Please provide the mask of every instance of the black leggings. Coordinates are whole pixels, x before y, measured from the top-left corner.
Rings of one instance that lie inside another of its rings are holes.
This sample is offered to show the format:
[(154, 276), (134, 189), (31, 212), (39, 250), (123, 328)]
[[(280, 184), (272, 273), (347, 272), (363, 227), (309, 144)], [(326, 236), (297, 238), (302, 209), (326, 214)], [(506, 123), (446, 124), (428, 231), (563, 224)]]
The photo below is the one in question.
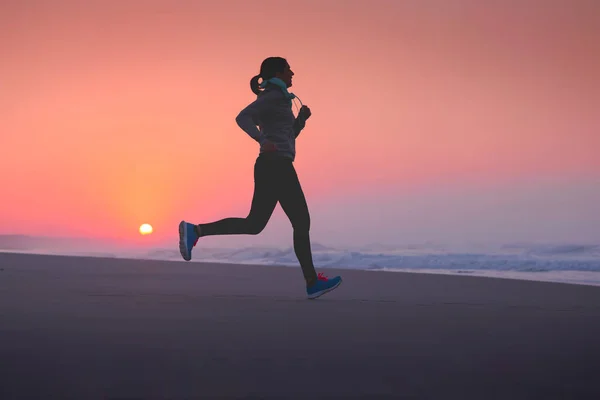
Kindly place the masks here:
[(201, 236), (243, 234), (255, 235), (260, 233), (266, 226), (278, 202), (288, 217), (293, 227), (293, 240), (295, 253), (299, 261), (306, 282), (310, 285), (316, 281), (317, 277), (313, 263), (309, 234), (310, 226), (310, 217), (304, 194), (291, 159), (273, 154), (262, 154), (257, 158), (254, 168), (254, 175), (255, 187), (250, 212), (246, 218), (226, 218), (215, 222), (199, 225)]

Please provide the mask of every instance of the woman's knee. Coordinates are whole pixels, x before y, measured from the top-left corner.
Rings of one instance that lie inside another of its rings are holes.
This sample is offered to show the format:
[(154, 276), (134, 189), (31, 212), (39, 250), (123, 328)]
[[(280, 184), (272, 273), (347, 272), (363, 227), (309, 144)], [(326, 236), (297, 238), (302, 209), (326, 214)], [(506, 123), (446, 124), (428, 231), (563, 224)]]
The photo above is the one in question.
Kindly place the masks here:
[(266, 226), (268, 221), (266, 220), (249, 217), (246, 219), (247, 225), (247, 230), (248, 234), (254, 235), (258, 235), (259, 234), (263, 231)]

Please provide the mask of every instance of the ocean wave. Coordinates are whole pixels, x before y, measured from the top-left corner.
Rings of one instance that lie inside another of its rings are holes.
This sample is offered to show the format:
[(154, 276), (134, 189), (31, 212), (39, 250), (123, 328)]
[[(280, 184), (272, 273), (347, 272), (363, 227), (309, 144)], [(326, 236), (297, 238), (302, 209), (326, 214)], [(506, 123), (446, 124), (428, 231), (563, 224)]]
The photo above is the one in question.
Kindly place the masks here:
[[(510, 251), (481, 253), (473, 252), (444, 252), (436, 249), (433, 253), (420, 248), (416, 253), (414, 248), (407, 250), (391, 249), (372, 252), (367, 249), (362, 251), (335, 249), (324, 246), (313, 246), (313, 258), (315, 266), (323, 268), (343, 268), (375, 270), (380, 269), (432, 269), (462, 271), (472, 270), (477, 271), (493, 270), (498, 271), (539, 272), (556, 271), (587, 271), (600, 272), (600, 256), (597, 251), (599, 246), (566, 246), (528, 247), (518, 252), (511, 246)], [(194, 261), (253, 264), (268, 265), (297, 265), (298, 262), (293, 248), (248, 247), (239, 249), (215, 248), (203, 248), (199, 246), (194, 251)], [(137, 255), (142, 258), (181, 259), (177, 249), (156, 249), (144, 254)], [(568, 259), (562, 256), (569, 253)]]
[[(530, 244), (516, 243), (493, 247), (476, 246), (464, 251), (433, 244), (396, 246), (375, 244), (354, 249), (336, 248), (314, 243), (312, 245), (314, 265), (318, 268), (334, 268), (376, 270), (445, 270), (463, 274), (484, 271), (508, 271), (530, 273), (541, 273), (555, 271), (571, 271), (600, 272), (600, 246), (592, 244)], [(207, 262), (269, 265), (296, 266), (298, 262), (293, 247), (278, 247), (258, 246), (235, 248), (207, 247), (200, 243), (194, 250), (193, 261)], [(74, 246), (77, 250), (59, 250), (56, 245), (17, 250), (14, 245), (10, 251), (40, 252), (50, 254), (82, 255), (117, 258), (119, 257), (181, 261), (178, 247), (157, 247), (149, 249), (103, 249), (84, 246)]]
[(600, 245), (565, 244), (551, 245), (506, 245), (502, 247), (504, 249), (519, 250), (528, 255), (533, 256), (555, 256), (559, 257), (561, 256), (593, 258), (600, 257)]

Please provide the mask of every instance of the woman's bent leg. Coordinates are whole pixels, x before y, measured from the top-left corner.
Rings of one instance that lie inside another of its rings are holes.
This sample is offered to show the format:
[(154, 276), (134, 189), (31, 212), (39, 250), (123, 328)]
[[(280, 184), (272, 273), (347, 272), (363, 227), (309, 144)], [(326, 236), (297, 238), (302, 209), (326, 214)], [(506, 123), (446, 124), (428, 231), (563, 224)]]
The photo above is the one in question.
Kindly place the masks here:
[(267, 165), (258, 160), (255, 166), (254, 173), (255, 186), (250, 211), (246, 218), (242, 218), (234, 217), (222, 219), (215, 222), (196, 225), (196, 232), (200, 236), (246, 234), (257, 235), (264, 229), (270, 218), (276, 206), (278, 200), (276, 188), (278, 182), (274, 182), (271, 178), (271, 174)]

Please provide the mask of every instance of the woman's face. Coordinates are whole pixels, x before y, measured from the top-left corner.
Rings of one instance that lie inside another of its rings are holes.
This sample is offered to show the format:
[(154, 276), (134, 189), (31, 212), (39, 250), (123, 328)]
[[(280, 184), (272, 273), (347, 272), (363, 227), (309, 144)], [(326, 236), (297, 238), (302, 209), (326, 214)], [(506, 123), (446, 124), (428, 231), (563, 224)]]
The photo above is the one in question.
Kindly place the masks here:
[(288, 63), (282, 73), (278, 72), (275, 76), (279, 78), (288, 86), (286, 87), (291, 87), (292, 85), (292, 77), (294, 74), (289, 65)]

